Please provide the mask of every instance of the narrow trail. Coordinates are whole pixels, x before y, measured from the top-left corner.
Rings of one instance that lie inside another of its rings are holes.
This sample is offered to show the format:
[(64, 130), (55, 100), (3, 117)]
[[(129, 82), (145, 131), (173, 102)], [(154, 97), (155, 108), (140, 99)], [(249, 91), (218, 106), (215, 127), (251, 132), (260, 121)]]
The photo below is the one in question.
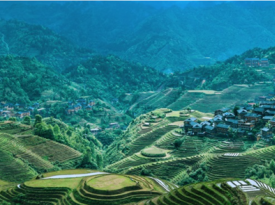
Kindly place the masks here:
[(5, 36), (2, 32), (1, 35), (2, 33), (1, 41), (5, 47), (7, 52), (8, 55), (10, 50), (8, 43), (5, 41)]

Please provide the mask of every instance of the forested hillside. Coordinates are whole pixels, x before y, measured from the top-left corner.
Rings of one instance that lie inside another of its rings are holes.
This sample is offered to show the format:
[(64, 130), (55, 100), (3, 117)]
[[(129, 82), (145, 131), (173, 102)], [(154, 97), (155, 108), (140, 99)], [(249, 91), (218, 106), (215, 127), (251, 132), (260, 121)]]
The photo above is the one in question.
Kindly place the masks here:
[(154, 90), (158, 89), (161, 85), (167, 78), (167, 76), (163, 74), (152, 68), (144, 66), (138, 63), (131, 63), (123, 60), (115, 56), (110, 55), (106, 57), (100, 56), (95, 56), (87, 61), (83, 62), (76, 66), (70, 67), (63, 72), (69, 79), (83, 86), (82, 95), (91, 94), (97, 97), (102, 98), (106, 98), (113, 99), (110, 97), (116, 97), (116, 98), (125, 93), (131, 93)]
[(73, 87), (69, 85), (69, 81), (61, 75), (56, 72), (50, 68), (44, 65), (34, 58), (18, 57), (9, 55), (7, 56), (0, 56), (0, 71), (1, 79), (0, 83), (1, 91), (1, 101), (4, 101), (16, 103), (23, 103), (27, 104), (31, 101), (42, 100), (44, 99), (65, 98), (63, 99), (77, 97), (77, 91)]
[(68, 40), (63, 36), (58, 35), (51, 30), (40, 25), (31, 25), (26, 23), (13, 20), (8, 21), (0, 20), (0, 55), (8, 55), (8, 54), (26, 57), (35, 57), (41, 62), (48, 66), (53, 68), (57, 71), (61, 71), (68, 67), (76, 64), (84, 60), (93, 55), (93, 52), (89, 51), (90, 50), (80, 48)]
[[(189, 69), (195, 66), (212, 64), (217, 60), (224, 60), (234, 55), (255, 47), (266, 48), (275, 44), (275, 31), (273, 25), (275, 24), (273, 16), (274, 4), (266, 2), (227, 2), (186, 4), (181, 2), (173, 6), (169, 5), (162, 6), (157, 3), (125, 2), (102, 2), (28, 3), (11, 3), (1, 2), (0, 17), (7, 19), (16, 19), (45, 26), (66, 37), (79, 46), (86, 47), (105, 54), (114, 54), (131, 61), (133, 60), (141, 63), (167, 72)], [(67, 16), (61, 19), (60, 16)]]

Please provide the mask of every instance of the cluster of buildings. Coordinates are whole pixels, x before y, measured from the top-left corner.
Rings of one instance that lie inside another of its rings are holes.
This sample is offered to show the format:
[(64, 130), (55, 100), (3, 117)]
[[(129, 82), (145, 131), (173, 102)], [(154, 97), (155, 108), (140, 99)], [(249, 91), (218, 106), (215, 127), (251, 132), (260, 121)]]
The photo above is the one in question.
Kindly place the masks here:
[(39, 109), (40, 105), (39, 103), (35, 103), (30, 106), (24, 105), (26, 104), (11, 103), (1, 102), (0, 105), (0, 116), (3, 117), (12, 117), (23, 118), (26, 116), (30, 116), (34, 111), (36, 108), (38, 111), (38, 112), (42, 110), (44, 108)]
[(265, 58), (260, 59), (258, 58), (245, 58), (245, 61), (244, 62), (246, 66), (251, 67), (269, 67), (269, 60)]
[(77, 102), (75, 103), (71, 101), (68, 102), (68, 108), (66, 108), (66, 113), (69, 115), (76, 113), (81, 109), (89, 110), (93, 110), (92, 109), (95, 104), (96, 103), (92, 100), (87, 100), (83, 98), (81, 98), (75, 101)]
[[(255, 127), (261, 125), (260, 132), (256, 134), (265, 139), (269, 139), (273, 136), (272, 134), (275, 129), (275, 101), (268, 100), (266, 96), (261, 96), (256, 99), (254, 103), (249, 103), (248, 105), (241, 107), (233, 113), (233, 109), (229, 108), (218, 109), (214, 113), (214, 118), (206, 121), (200, 122), (194, 117), (189, 118), (184, 121), (184, 125), (182, 127), (186, 134), (190, 135), (207, 136), (217, 136), (221, 135), (224, 136), (228, 136), (230, 129), (234, 132), (239, 136), (250, 135), (256, 135), (251, 132)], [(268, 121), (270, 125), (266, 128), (265, 125)]]

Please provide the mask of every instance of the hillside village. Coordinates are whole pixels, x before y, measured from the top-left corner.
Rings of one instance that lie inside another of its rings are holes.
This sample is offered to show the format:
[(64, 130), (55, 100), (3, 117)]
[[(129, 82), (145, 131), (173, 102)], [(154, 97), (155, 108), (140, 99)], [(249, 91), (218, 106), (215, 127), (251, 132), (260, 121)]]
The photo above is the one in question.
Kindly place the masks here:
[(183, 128), (183, 132), (188, 135), (205, 136), (213, 136), (232, 137), (234, 138), (243, 136), (247, 136), (251, 139), (257, 139), (261, 138), (268, 141), (273, 137), (273, 133), (275, 129), (275, 103), (272, 92), (270, 97), (264, 96), (260, 96), (256, 98), (254, 102), (251, 102), (246, 105), (242, 106), (236, 106), (232, 108), (224, 108), (215, 110), (214, 114), (214, 118), (202, 122), (193, 117), (186, 119), (181, 127)]

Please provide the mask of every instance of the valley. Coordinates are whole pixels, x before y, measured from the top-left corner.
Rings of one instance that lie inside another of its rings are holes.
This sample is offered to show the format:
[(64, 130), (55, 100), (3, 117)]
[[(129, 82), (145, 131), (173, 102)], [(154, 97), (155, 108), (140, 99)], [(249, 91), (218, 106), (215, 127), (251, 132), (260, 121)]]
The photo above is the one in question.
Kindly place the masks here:
[(0, 2), (0, 201), (1, 205), (218, 205), (275, 205), (275, 58), (273, 18), (274, 3), (252, 2), (163, 2), (158, 5), (153, 2)]

